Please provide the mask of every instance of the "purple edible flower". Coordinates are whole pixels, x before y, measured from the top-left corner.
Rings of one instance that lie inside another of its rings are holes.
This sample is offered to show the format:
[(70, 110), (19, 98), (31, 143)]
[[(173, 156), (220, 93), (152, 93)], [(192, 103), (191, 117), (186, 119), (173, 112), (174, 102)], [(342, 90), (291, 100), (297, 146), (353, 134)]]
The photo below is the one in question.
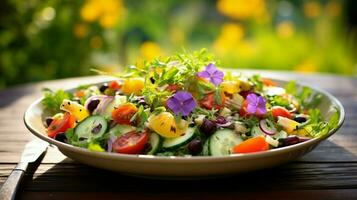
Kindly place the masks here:
[(187, 116), (193, 111), (196, 106), (196, 103), (191, 93), (184, 91), (178, 91), (171, 97), (167, 100), (167, 106), (177, 115), (182, 114), (182, 116)]
[(266, 100), (261, 96), (259, 96), (253, 93), (249, 93), (251, 94), (248, 94), (246, 99), (248, 103), (247, 108), (247, 113), (252, 114), (257, 114), (262, 115), (266, 114), (267, 110), (266, 109)]
[(208, 79), (212, 83), (216, 86), (217, 86), (223, 81), (224, 73), (222, 71), (218, 70), (214, 64), (211, 63), (206, 66), (204, 71), (199, 72), (197, 75), (200, 77)]

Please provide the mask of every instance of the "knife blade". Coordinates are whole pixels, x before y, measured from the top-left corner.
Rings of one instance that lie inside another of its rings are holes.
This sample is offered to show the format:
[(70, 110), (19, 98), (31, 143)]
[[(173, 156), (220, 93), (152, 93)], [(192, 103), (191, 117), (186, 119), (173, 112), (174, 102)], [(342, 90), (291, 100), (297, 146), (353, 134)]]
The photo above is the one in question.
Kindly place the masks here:
[(33, 163), (34, 162), (46, 151), (49, 144), (47, 142), (37, 139), (35, 139), (27, 143), (22, 154), (20, 162), (17, 165), (12, 171), (11, 173), (3, 185), (0, 190), (0, 199), (3, 200), (10, 200), (15, 199), (17, 189), (27, 169), (29, 163)]

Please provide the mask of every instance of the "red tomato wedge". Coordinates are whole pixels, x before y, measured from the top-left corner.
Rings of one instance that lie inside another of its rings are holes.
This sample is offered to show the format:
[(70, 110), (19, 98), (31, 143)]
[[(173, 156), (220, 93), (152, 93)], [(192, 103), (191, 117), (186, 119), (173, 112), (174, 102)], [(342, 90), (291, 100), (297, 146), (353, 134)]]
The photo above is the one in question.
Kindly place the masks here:
[(222, 103), (218, 104), (217, 103), (215, 100), (214, 95), (216, 95), (212, 92), (213, 93), (209, 93), (200, 101), (201, 105), (207, 109), (211, 110), (212, 108), (219, 109), (223, 107), (224, 106), (226, 97), (225, 96), (223, 92), (222, 91), (221, 98), (221, 102)]
[(237, 145), (233, 148), (233, 152), (236, 153), (251, 153), (256, 152), (265, 151), (269, 149), (269, 144), (266, 142), (264, 137), (260, 136), (252, 138), (251, 138)]
[(118, 81), (111, 81), (108, 85), (109, 88), (115, 90), (117, 90), (121, 89), (121, 83), (120, 85)]
[(272, 112), (272, 116), (276, 118), (279, 116), (284, 117), (291, 119), (292, 117), (290, 113), (286, 108), (279, 106), (273, 106), (271, 109)]
[(137, 107), (134, 104), (128, 103), (120, 105), (118, 108), (117, 108), (112, 111), (112, 118), (116, 123), (120, 124), (124, 124), (131, 125), (131, 121), (130, 120), (134, 115), (137, 111)]
[(146, 132), (139, 133), (135, 131), (134, 131), (127, 133), (117, 138), (113, 144), (113, 150), (118, 153), (131, 154), (138, 154), (142, 152), (145, 147), (145, 146), (148, 141), (149, 137), (149, 133), (145, 131)]
[(47, 133), (49, 137), (54, 138), (59, 133), (67, 131), (67, 129), (72, 128), (75, 126), (75, 117), (69, 113), (65, 113), (63, 117), (63, 118), (54, 119), (49, 126), (47, 130)]

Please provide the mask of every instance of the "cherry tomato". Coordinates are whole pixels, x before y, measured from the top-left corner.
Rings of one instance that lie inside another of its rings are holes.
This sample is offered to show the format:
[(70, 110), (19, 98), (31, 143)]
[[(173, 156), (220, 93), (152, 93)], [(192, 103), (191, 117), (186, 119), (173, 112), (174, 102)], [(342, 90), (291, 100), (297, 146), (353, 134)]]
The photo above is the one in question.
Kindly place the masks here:
[(52, 121), (47, 130), (47, 133), (49, 137), (54, 138), (59, 133), (67, 131), (67, 129), (72, 128), (75, 126), (75, 117), (69, 113), (65, 113), (63, 117), (64, 118), (57, 118)]
[(262, 78), (261, 80), (265, 86), (277, 86), (277, 83), (275, 82), (270, 79), (266, 78)]
[(137, 111), (137, 107), (134, 104), (128, 103), (121, 105), (112, 111), (112, 118), (116, 123), (120, 124), (124, 124), (131, 125), (131, 124), (130, 120)]
[(273, 117), (277, 118), (278, 116), (285, 117), (291, 119), (292, 117), (290, 113), (286, 108), (279, 106), (273, 106), (271, 109)]
[(233, 148), (233, 152), (236, 153), (251, 153), (256, 152), (265, 151), (269, 149), (269, 144), (266, 142), (264, 137), (260, 136), (252, 138), (251, 138), (237, 145)]
[(121, 84), (117, 81), (111, 81), (108, 85), (109, 88), (114, 90), (118, 90), (121, 89)]
[(217, 103), (215, 100), (214, 95), (216, 95), (212, 92), (213, 93), (209, 93), (200, 101), (201, 105), (207, 109), (211, 110), (212, 108), (219, 109), (223, 107), (224, 106), (226, 97), (225, 96), (223, 92), (221, 94), (221, 102), (222, 103), (218, 104)]
[(149, 138), (149, 134), (147, 131), (140, 133), (139, 133), (135, 131), (131, 131), (117, 138), (113, 144), (113, 150), (118, 153), (133, 154), (138, 154), (142, 152), (145, 147), (146, 143), (147, 143)]

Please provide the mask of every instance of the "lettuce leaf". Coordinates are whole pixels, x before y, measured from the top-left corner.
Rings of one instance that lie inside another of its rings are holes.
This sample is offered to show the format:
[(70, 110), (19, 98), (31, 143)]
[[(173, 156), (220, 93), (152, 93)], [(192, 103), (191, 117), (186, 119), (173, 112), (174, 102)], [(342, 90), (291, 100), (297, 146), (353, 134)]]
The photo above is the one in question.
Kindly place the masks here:
[(45, 108), (48, 111), (52, 114), (54, 114), (60, 112), (61, 112), (60, 107), (60, 106), (64, 99), (71, 99), (72, 95), (73, 94), (68, 93), (63, 90), (58, 90), (55, 92), (47, 88), (44, 88), (43, 91), (44, 97), (42, 101), (41, 102), (42, 104)]

